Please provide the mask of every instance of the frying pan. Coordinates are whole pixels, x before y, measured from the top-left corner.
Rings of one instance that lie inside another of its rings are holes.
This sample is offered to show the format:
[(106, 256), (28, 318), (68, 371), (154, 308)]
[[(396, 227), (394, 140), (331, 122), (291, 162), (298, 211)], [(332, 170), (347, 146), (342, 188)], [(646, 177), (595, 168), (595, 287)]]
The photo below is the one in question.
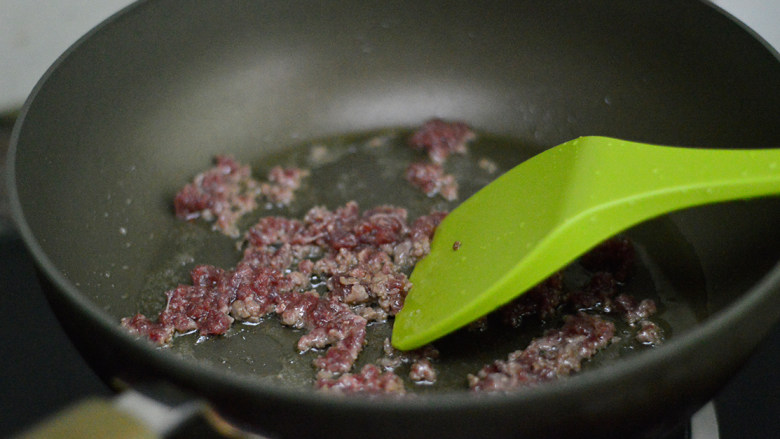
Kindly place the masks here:
[(227, 265), (233, 243), (213, 238), (206, 228), (174, 220), (169, 197), (217, 154), (228, 152), (258, 168), (267, 165), (262, 159), (331, 136), (395, 127), (411, 127), (432, 116), (465, 120), (481, 131), (512, 139), (526, 156), (580, 135), (604, 135), (651, 143), (732, 148), (780, 146), (780, 64), (776, 53), (712, 6), (696, 1), (518, 1), (496, 2), (355, 1), (323, 2), (161, 0), (136, 2), (89, 33), (64, 54), (39, 82), (20, 114), (9, 154), (9, 186), (15, 222), (38, 265), (52, 307), (84, 356), (103, 378), (138, 385), (167, 383), (206, 401), (235, 426), (277, 437), (443, 437), (652, 437), (674, 428), (710, 398), (738, 368), (780, 316), (780, 199), (766, 199), (697, 208), (664, 217), (631, 231), (645, 249), (648, 285), (673, 293), (667, 306), (689, 317), (679, 324), (669, 315), (670, 337), (662, 347), (602, 364), (569, 379), (523, 392), (485, 397), (454, 389), (399, 399), (336, 398), (272, 379), (295, 354), (293, 344), (259, 330), (241, 329), (238, 336), (198, 343), (181, 338), (181, 349), (158, 349), (125, 333), (118, 325), (119, 318), (158, 305), (152, 297), (182, 278), (195, 257)]

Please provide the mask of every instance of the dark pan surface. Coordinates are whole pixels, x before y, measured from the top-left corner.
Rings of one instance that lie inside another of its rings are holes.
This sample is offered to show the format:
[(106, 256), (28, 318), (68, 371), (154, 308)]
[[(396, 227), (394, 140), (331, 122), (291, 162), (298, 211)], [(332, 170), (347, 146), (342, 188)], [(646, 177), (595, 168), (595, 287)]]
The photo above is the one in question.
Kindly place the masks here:
[[(735, 368), (778, 314), (777, 272), (780, 205), (776, 199), (712, 206), (662, 218), (632, 231), (647, 255), (643, 277), (658, 293), (674, 295), (685, 310), (668, 346), (533, 393), (483, 400), (458, 394), (407, 401), (333, 401), (303, 390), (289, 390), (256, 377), (277, 375), (283, 359), (293, 355), (289, 344), (264, 337), (260, 327), (237, 330), (238, 337), (202, 343), (182, 355), (208, 359), (205, 363), (180, 360), (181, 352), (158, 352), (124, 335), (117, 327), (118, 319), (148, 305), (147, 297), (181, 275), (199, 252), (230, 262), (232, 241), (201, 241), (208, 229), (183, 225), (171, 216), (170, 195), (218, 153), (230, 152), (261, 170), (269, 157), (341, 134), (414, 126), (430, 116), (465, 119), (481, 131), (512, 140), (520, 158), (580, 135), (597, 134), (665, 144), (722, 147), (768, 147), (780, 145), (780, 67), (776, 57), (725, 17), (701, 3), (640, 1), (513, 2), (491, 5), (423, 2), (292, 4), (283, 2), (146, 1), (129, 8), (72, 49), (36, 89), (14, 134), (11, 200), (22, 233), (58, 292), (51, 297), (74, 334), (93, 333), (85, 348), (109, 374), (144, 375), (120, 364), (128, 356), (153, 374), (197, 390), (232, 415), (266, 430), (302, 434), (325, 420), (349, 422), (354, 435), (370, 420), (384, 428), (405, 421), (419, 434), (448, 428), (461, 435), (475, 434), (482, 424), (493, 433), (561, 431), (604, 432), (598, 418), (608, 412), (619, 419), (611, 428), (618, 432), (636, 425), (674, 422), (706, 400)], [(705, 360), (724, 351), (727, 362), (704, 369)], [(701, 325), (690, 328), (703, 310), (714, 314)], [(236, 341), (244, 336), (257, 341), (256, 350)], [(478, 411), (477, 423), (457, 422)], [(564, 427), (555, 419), (568, 419), (573, 427)], [(520, 410), (526, 417), (522, 424), (513, 413)], [(305, 425), (291, 421), (301, 417), (312, 420)]]

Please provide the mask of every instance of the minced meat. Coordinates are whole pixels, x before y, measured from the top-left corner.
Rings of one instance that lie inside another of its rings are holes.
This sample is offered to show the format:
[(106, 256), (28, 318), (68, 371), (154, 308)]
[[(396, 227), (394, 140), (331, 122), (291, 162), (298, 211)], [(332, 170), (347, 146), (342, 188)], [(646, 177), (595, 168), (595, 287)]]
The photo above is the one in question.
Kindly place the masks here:
[(431, 384), (436, 382), (437, 376), (437, 372), (430, 360), (423, 358), (412, 363), (410, 367), (409, 378), (416, 383), (427, 383)]
[(240, 163), (230, 156), (217, 156), (213, 167), (197, 175), (192, 182), (181, 189), (174, 198), (174, 205), (176, 216), (187, 221), (201, 218), (207, 221), (214, 221), (214, 229), (232, 237), (239, 237), (239, 231), (235, 223), (245, 214), (257, 208), (259, 196), (264, 195), (272, 204), (287, 205), (293, 200), (294, 191), (300, 187), (301, 179), (308, 175), (308, 171), (296, 168), (284, 168), (277, 166), (271, 169), (268, 176), (268, 182), (260, 183), (252, 177), (250, 167)]
[[(206, 265), (196, 266), (191, 273), (192, 285), (180, 285), (167, 292), (168, 303), (155, 322), (141, 314), (121, 320), (123, 326), (161, 345), (170, 342), (172, 334), (198, 330), (201, 335), (218, 335), (226, 332), (234, 320), (256, 322), (271, 313), (277, 314), (283, 324), (308, 331), (298, 342), (299, 351), (329, 347), (325, 354), (314, 361), (319, 377), (328, 378), (349, 371), (363, 347), (368, 314), (382, 320), (399, 312), (411, 285), (402, 269), (410, 267), (429, 252), (431, 235), (445, 214), (436, 213), (418, 218), (412, 224), (408, 223), (406, 210), (390, 206), (380, 206), (361, 213), (356, 203), (351, 202), (332, 211), (319, 207), (310, 210), (302, 221), (280, 217), (264, 217), (247, 232), (243, 258), (232, 271)], [(311, 285), (312, 274), (326, 279), (327, 292), (321, 295)]]
[(663, 342), (663, 330), (654, 322), (647, 320), (643, 320), (639, 322), (639, 329), (635, 338), (639, 342), (646, 345), (657, 345)]
[(261, 184), (260, 188), (262, 193), (271, 203), (284, 206), (290, 204), (294, 198), (294, 192), (300, 187), (302, 179), (310, 174), (307, 170), (296, 168), (283, 168), (280, 166), (275, 166), (269, 171), (268, 178), (268, 182)]
[(207, 221), (214, 221), (214, 229), (230, 236), (236, 237), (240, 234), (235, 224), (241, 216), (257, 208), (257, 197), (260, 192), (259, 183), (251, 177), (251, 172), (249, 166), (240, 164), (230, 156), (217, 156), (215, 166), (197, 175), (190, 184), (183, 187), (176, 195), (174, 201), (175, 212), (177, 217), (187, 220), (202, 218)]
[(413, 133), (409, 140), (410, 146), (416, 149), (423, 150), (427, 153), (430, 159), (435, 163), (442, 164), (452, 153), (465, 154), (467, 151), (467, 143), (476, 137), (474, 132), (470, 129), (468, 125), (462, 122), (448, 122), (441, 119), (431, 119), (423, 124), (423, 126)]
[(458, 184), (453, 175), (445, 173), (442, 166), (436, 163), (418, 162), (414, 162), (409, 165), (406, 171), (405, 176), (406, 180), (430, 197), (438, 195), (449, 201), (457, 200), (458, 196)]
[(449, 122), (439, 119), (431, 119), (411, 135), (409, 139), (409, 144), (412, 148), (425, 151), (431, 162), (422, 161), (410, 163), (406, 170), (404, 177), (409, 182), (430, 197), (441, 195), (445, 200), (452, 201), (458, 199), (458, 184), (454, 176), (445, 172), (443, 165), (452, 153), (464, 154), (468, 151), (467, 143), (475, 138), (474, 132), (464, 122)]
[(597, 271), (591, 273), (587, 282), (572, 291), (568, 291), (564, 289), (562, 272), (558, 272), (497, 311), (503, 322), (511, 327), (519, 327), (525, 317), (533, 316), (545, 320), (565, 311), (577, 313), (583, 311), (615, 314), (631, 325), (641, 320), (645, 320), (657, 312), (656, 303), (651, 298), (638, 301), (632, 296), (620, 292), (621, 285), (629, 278), (635, 261), (635, 255), (632, 242), (624, 237), (616, 237), (608, 240), (593, 249), (582, 257), (583, 265)]
[[(325, 351), (313, 361), (317, 389), (334, 394), (406, 393), (401, 373), (417, 384), (435, 384), (440, 351), (431, 345), (409, 352), (397, 351), (386, 338), (383, 348), (384, 355), (356, 372), (351, 371), (366, 342), (366, 327), (373, 322), (386, 322), (401, 310), (411, 285), (406, 275), (418, 261), (429, 253), (432, 236), (447, 213), (437, 212), (421, 216), (410, 223), (406, 209), (384, 204), (361, 212), (355, 201), (336, 208), (313, 207), (300, 219), (271, 216), (262, 218), (243, 235), (243, 256), (232, 270), (201, 264), (191, 269), (190, 282), (166, 291), (167, 304), (154, 320), (141, 314), (122, 319), (121, 325), (163, 347), (176, 335), (195, 331), (204, 336), (225, 334), (235, 321), (256, 323), (275, 314), (283, 325), (306, 331), (297, 342), (298, 351)], [(580, 265), (590, 272), (588, 280), (574, 289), (566, 289), (563, 272), (556, 273), (504, 307), (470, 325), (471, 330), (485, 331), (495, 319), (514, 329), (531, 320), (554, 322), (562, 318), (565, 324), (531, 341), (528, 346), (466, 377), (473, 391), (506, 391), (531, 386), (579, 371), (581, 364), (615, 339), (615, 324), (607, 318), (615, 315), (634, 329), (636, 342), (655, 346), (663, 341), (663, 330), (649, 318), (658, 311), (654, 300), (639, 300), (620, 291), (623, 284), (630, 278), (636, 258), (631, 241), (618, 236), (601, 244), (580, 259)], [(308, 172), (297, 168), (272, 167), (265, 183), (253, 179), (248, 168), (228, 156), (217, 156), (215, 167), (202, 173), (176, 195), (174, 202), (177, 216), (189, 220), (200, 218), (215, 222), (214, 229), (231, 236), (239, 236), (236, 221), (256, 206), (261, 196), (274, 205), (288, 205)], [(439, 194), (449, 201), (457, 198), (457, 184), (452, 176), (444, 173), (443, 164), (451, 153), (465, 153), (474, 134), (466, 124), (435, 119), (427, 122), (408, 139), (411, 146), (425, 151), (432, 162), (411, 163), (405, 177), (429, 195)], [(489, 172), (495, 172), (494, 163), (479, 164)], [(452, 246), (454, 252), (461, 246), (457, 240)]]
[(339, 394), (404, 394), (405, 390), (403, 380), (391, 371), (382, 371), (376, 365), (368, 364), (362, 368), (360, 372), (355, 374), (349, 373), (344, 374), (337, 378), (320, 378), (316, 384), (317, 388), (328, 393)]
[(470, 388), (475, 391), (506, 391), (533, 385), (568, 375), (579, 370), (583, 361), (591, 357), (610, 343), (615, 333), (614, 324), (595, 316), (582, 313), (575, 315), (566, 316), (563, 328), (548, 331), (544, 336), (535, 339), (524, 349), (511, 353), (506, 360), (499, 360), (483, 368), (475, 375), (469, 375), (468, 379)]
[(429, 344), (415, 350), (409, 351), (401, 351), (394, 348), (389, 339), (385, 339), (383, 347), (384, 356), (377, 360), (376, 364), (388, 371), (395, 371), (403, 365), (409, 365), (409, 376), (412, 381), (417, 383), (434, 384), (437, 378), (437, 372), (433, 363), (439, 356), (439, 352), (436, 348)]

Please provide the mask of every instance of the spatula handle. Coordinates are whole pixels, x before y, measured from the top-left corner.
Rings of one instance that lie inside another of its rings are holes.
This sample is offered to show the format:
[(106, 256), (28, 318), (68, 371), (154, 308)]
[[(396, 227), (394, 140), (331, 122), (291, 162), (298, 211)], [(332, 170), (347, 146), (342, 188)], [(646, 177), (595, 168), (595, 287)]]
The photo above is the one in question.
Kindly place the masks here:
[[(728, 149), (704, 149), (655, 146), (629, 142), (615, 141), (619, 142), (620, 148), (610, 148), (603, 153), (615, 160), (623, 160), (630, 165), (631, 176), (625, 180), (624, 192), (630, 197), (632, 192), (638, 197), (656, 197), (664, 192), (669, 192), (671, 196), (680, 196), (679, 200), (669, 200), (668, 203), (678, 204), (682, 207), (759, 196), (780, 194), (780, 149), (754, 149), (748, 150)], [(674, 206), (658, 206), (661, 211), (671, 210)], [(608, 196), (615, 197), (614, 192)]]

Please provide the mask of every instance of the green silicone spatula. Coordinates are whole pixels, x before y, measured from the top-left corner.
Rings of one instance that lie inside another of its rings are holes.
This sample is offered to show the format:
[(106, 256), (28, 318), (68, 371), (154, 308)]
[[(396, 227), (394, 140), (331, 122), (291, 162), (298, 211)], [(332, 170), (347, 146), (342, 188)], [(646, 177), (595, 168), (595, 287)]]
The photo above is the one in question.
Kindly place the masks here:
[(466, 200), (446, 217), (435, 233), (430, 254), (418, 263), (410, 278), (413, 285), (406, 299), (403, 310), (396, 316), (391, 343), (402, 351), (419, 347), (461, 327), (515, 298), (602, 241), (640, 222), (678, 209), (729, 200), (780, 194), (780, 149), (726, 150), (686, 148), (650, 145), (603, 137), (581, 137), (548, 150), (520, 164)]

